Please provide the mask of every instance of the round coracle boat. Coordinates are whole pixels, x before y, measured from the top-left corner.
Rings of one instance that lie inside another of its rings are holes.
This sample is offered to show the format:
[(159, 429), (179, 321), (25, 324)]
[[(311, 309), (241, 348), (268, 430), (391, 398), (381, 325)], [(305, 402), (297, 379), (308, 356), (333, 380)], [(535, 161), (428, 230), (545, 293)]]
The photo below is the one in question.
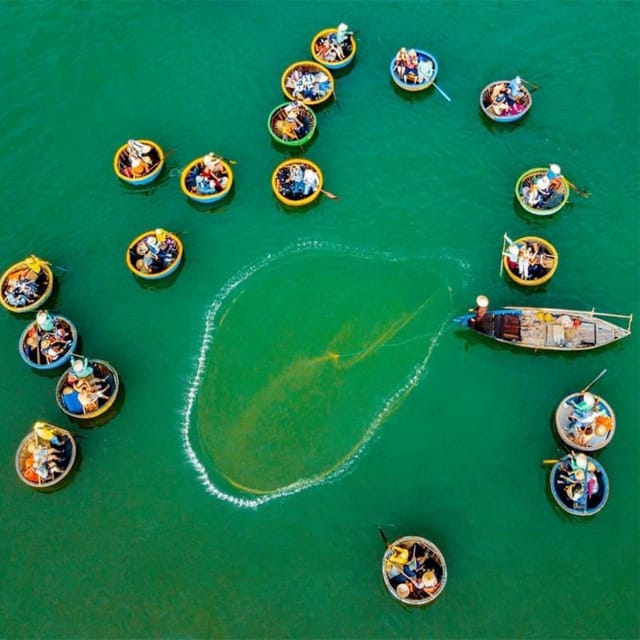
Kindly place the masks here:
[(388, 590), (396, 599), (405, 604), (415, 606), (422, 606), (432, 603), (444, 590), (447, 579), (447, 571), (445, 559), (441, 552), (433, 542), (418, 536), (405, 536), (388, 545), (382, 560), (382, 573), (384, 582)]
[(115, 153), (113, 164), (116, 175), (125, 182), (134, 186), (142, 186), (154, 181), (160, 174), (163, 168), (165, 158), (162, 148), (155, 142), (145, 139), (129, 139), (127, 143), (121, 146)]
[(577, 454), (572, 451), (567, 455), (555, 463), (551, 470), (549, 481), (552, 495), (557, 504), (569, 514), (579, 516), (592, 516), (601, 510), (606, 504), (609, 494), (609, 483), (607, 475), (601, 464), (595, 459), (581, 452)]
[(42, 309), (37, 312), (35, 320), (26, 327), (19, 339), (18, 349), (23, 360), (31, 367), (42, 370), (54, 369), (66, 363), (70, 358), (76, 347), (78, 339), (78, 333), (74, 324), (66, 318), (60, 315), (54, 315)]
[(127, 266), (133, 274), (143, 279), (156, 280), (164, 278), (175, 272), (181, 262), (183, 255), (183, 244), (176, 234), (158, 228), (146, 232), (136, 237), (128, 247), (125, 258)]
[(525, 211), (540, 216), (549, 216), (559, 211), (568, 201), (570, 193), (570, 187), (566, 178), (561, 175), (558, 165), (553, 164), (548, 168), (538, 168), (530, 169), (521, 175), (518, 179), (515, 186), (515, 194), (518, 201)]
[(548, 240), (535, 236), (524, 236), (511, 241), (505, 234), (502, 259), (504, 269), (509, 277), (517, 284), (530, 287), (541, 285), (549, 281), (557, 270), (559, 258), (557, 250)]
[(88, 419), (97, 417), (107, 412), (115, 402), (119, 389), (119, 378), (116, 369), (106, 361), (81, 357), (72, 357), (71, 366), (60, 378), (56, 387), (56, 400), (59, 407), (65, 414), (78, 419)]
[(294, 101), (281, 104), (274, 108), (269, 115), (267, 124), (270, 135), (277, 142), (286, 146), (297, 147), (303, 145), (313, 137), (317, 126), (317, 119), (311, 108), (299, 101)]
[(613, 409), (603, 398), (595, 396), (588, 392), (575, 392), (564, 398), (557, 407), (555, 413), (555, 425), (559, 438), (568, 448), (588, 453), (603, 449), (610, 443), (615, 433), (616, 421)]
[(306, 205), (315, 200), (321, 194), (323, 183), (323, 175), (319, 167), (314, 163), (305, 159), (294, 158), (283, 162), (277, 166), (272, 175), (272, 190), (279, 201), (289, 206), (298, 207)]
[(349, 65), (355, 57), (356, 51), (356, 43), (353, 32), (349, 31), (346, 24), (342, 23), (336, 28), (331, 28), (323, 29), (315, 35), (311, 42), (311, 53), (314, 60), (323, 65), (329, 69), (340, 69)]
[(77, 450), (75, 440), (69, 431), (42, 421), (38, 421), (33, 424), (33, 429), (25, 436), (18, 447), (15, 458), (15, 465), (18, 476), (25, 484), (37, 489), (47, 489), (60, 483), (70, 472), (75, 462)]
[(180, 179), (181, 190), (190, 199), (200, 203), (211, 203), (221, 200), (229, 194), (233, 183), (233, 172), (229, 163), (211, 152), (202, 157), (197, 158), (188, 164), (182, 172)]
[(0, 280), (0, 286), (1, 294), (0, 301), (3, 307), (10, 311), (17, 313), (24, 313), (32, 311), (43, 305), (51, 294), (53, 288), (54, 276), (49, 264), (33, 255), (13, 265), (6, 270)]
[(321, 104), (330, 98), (334, 91), (334, 80), (329, 70), (322, 65), (314, 61), (298, 61), (289, 66), (283, 73), (281, 79), (281, 85), (284, 95), (291, 101), (299, 101), (311, 106)]
[(503, 80), (492, 82), (483, 88), (480, 95), (480, 106), (484, 114), (492, 120), (503, 123), (512, 122), (520, 119), (529, 111), (532, 105), (532, 97), (530, 92), (522, 83), (521, 79), (517, 76), (512, 80)]
[(397, 86), (406, 91), (415, 92), (424, 90), (431, 86), (435, 81), (438, 73), (438, 64), (436, 58), (429, 52), (419, 49), (407, 49), (403, 46), (390, 63), (390, 71), (392, 80)]

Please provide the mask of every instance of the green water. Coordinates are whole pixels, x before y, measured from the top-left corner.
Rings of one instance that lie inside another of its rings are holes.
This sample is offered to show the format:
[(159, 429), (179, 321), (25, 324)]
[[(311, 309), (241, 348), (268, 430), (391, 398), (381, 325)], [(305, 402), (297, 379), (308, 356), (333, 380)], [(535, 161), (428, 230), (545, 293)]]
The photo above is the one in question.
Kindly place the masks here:
[[(57, 288), (49, 306), (76, 322), (85, 354), (114, 363), (124, 383), (121, 410), (105, 425), (88, 430), (67, 420), (54, 403), (55, 376), (40, 375), (24, 366), (15, 347), (29, 318), (0, 313), (0, 405), (5, 416), (0, 464), (0, 638), (640, 638), (638, 359), (637, 335), (601, 350), (574, 355), (511, 349), (459, 331), (450, 321), (484, 292), (494, 305), (525, 304), (639, 314), (638, 249), (640, 10), (639, 2), (156, 2), (0, 2), (4, 38), (0, 46), (3, 223), (0, 244), (3, 269), (32, 252), (56, 265)], [(340, 196), (295, 213), (283, 210), (270, 190), (270, 173), (291, 152), (272, 143), (265, 126), (270, 109), (283, 101), (279, 75), (293, 61), (309, 58), (309, 40), (318, 30), (342, 21), (357, 31), (358, 52), (354, 67), (336, 77), (337, 99), (318, 112), (318, 133), (304, 153), (323, 169), (326, 189)], [(558, 401), (606, 370), (594, 389), (612, 405), (619, 421), (615, 439), (599, 457), (612, 483), (609, 503), (595, 518), (579, 522), (558, 512), (548, 496), (546, 459), (560, 454), (549, 423)], [(433, 540), (446, 555), (449, 577), (445, 593), (426, 610), (406, 610), (388, 595), (381, 579), (379, 525), (390, 539), (414, 533)], [(81, 457), (71, 483), (53, 494), (39, 494), (19, 482), (13, 466), (16, 447), (35, 419), (49, 420), (76, 432)], [(542, 290), (523, 291), (498, 273), (502, 234), (536, 234), (551, 240), (561, 254), (558, 272)], [(186, 261), (170, 286), (144, 286), (125, 268), (124, 253), (131, 238), (160, 225), (182, 235)], [(550, 219), (534, 218), (514, 205), (513, 185), (523, 170), (557, 161), (571, 181), (594, 194), (588, 199), (573, 194), (569, 205)], [(178, 187), (179, 169), (210, 150), (236, 160), (234, 193), (211, 212), (189, 205)], [(138, 192), (120, 186), (112, 171), (113, 152), (131, 136), (155, 139), (170, 153), (162, 180)], [(512, 126), (491, 123), (479, 112), (478, 93), (489, 81), (518, 74), (539, 86), (531, 113)], [(389, 61), (400, 46), (427, 48), (439, 61), (438, 85), (452, 101), (432, 89), (415, 97), (393, 89), (388, 72)]]

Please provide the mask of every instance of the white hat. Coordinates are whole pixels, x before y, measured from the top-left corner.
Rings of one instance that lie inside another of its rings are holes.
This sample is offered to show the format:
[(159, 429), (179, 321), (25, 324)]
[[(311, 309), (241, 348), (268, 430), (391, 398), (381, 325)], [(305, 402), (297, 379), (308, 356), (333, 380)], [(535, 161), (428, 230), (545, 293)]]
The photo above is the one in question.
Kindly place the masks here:
[(545, 188), (549, 186), (550, 182), (549, 178), (545, 175), (543, 175), (543, 176), (537, 179), (536, 182), (536, 186), (543, 188)]
[(409, 586), (405, 583), (401, 583), (397, 585), (396, 590), (397, 595), (401, 598), (405, 598), (409, 596), (410, 592), (410, 590)]
[(517, 75), (514, 80), (517, 84), (521, 84), (522, 82), (522, 81), (519, 75)]
[(561, 169), (559, 165), (555, 163), (551, 163), (549, 166), (551, 171), (556, 174), (559, 175), (561, 175)]
[(489, 303), (489, 299), (484, 295), (478, 295), (476, 299), (476, 303), (478, 307), (488, 307)]
[(585, 407), (592, 408), (595, 404), (595, 400), (594, 395), (589, 392), (587, 392), (583, 394), (582, 401), (584, 403)]
[(587, 468), (586, 467), (588, 462), (587, 457), (584, 453), (580, 453), (576, 455), (576, 465), (581, 469)]
[(348, 29), (348, 25), (344, 23), (340, 23), (338, 26), (338, 30), (341, 31), (347, 31)]

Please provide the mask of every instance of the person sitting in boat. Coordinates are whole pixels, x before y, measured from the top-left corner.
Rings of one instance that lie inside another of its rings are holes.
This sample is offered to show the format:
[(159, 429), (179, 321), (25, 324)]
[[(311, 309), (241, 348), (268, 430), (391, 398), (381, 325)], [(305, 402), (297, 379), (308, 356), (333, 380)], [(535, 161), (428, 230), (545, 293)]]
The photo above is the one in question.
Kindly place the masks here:
[(292, 164), (289, 169), (289, 180), (292, 184), (291, 185), (291, 191), (294, 197), (301, 197), (304, 193), (305, 188), (304, 181), (304, 172), (302, 167), (298, 164)]
[(39, 445), (34, 442), (30, 442), (27, 447), (27, 450), (30, 455), (27, 459), (31, 467), (40, 478), (44, 480), (49, 480), (53, 478), (55, 474), (60, 474), (64, 472), (64, 469), (60, 468), (59, 463), (62, 464), (62, 458), (59, 452), (55, 449)]
[(415, 584), (418, 589), (427, 593), (425, 594), (431, 595), (437, 591), (440, 585), (440, 583), (433, 568), (427, 568), (424, 572), (418, 579)]
[(303, 179), (303, 195), (307, 196), (314, 192), (319, 188), (320, 180), (318, 175), (316, 171), (309, 167), (304, 170)]
[(348, 25), (344, 23), (340, 23), (337, 28), (336, 34), (331, 34), (330, 37), (335, 39), (335, 42), (340, 46), (341, 50), (348, 41), (349, 37), (353, 35), (353, 32), (349, 31)]
[(315, 99), (325, 96), (329, 92), (331, 88), (331, 83), (327, 74), (322, 71), (318, 72), (312, 76), (312, 84), (311, 89), (312, 93), (311, 97)]
[(414, 49), (410, 49), (407, 54), (407, 59), (405, 65), (405, 72), (404, 81), (408, 83), (412, 83), (414, 84), (418, 83), (418, 74), (417, 70), (419, 62), (419, 58), (417, 53)]
[(418, 82), (419, 84), (426, 83), (430, 81), (434, 72), (434, 65), (431, 59), (428, 58), (419, 62), (417, 66)]
[(84, 357), (71, 357), (71, 369), (70, 373), (75, 379), (88, 381), (93, 378), (94, 370), (89, 364), (88, 358)]
[(37, 312), (36, 317), (36, 325), (39, 331), (45, 333), (54, 331), (54, 326), (55, 320), (53, 315), (46, 310), (41, 309)]
[(559, 165), (555, 163), (551, 163), (548, 170), (546, 175), (550, 182), (550, 188), (553, 192), (559, 190), (562, 186), (562, 176), (561, 169)]
[(394, 60), (394, 70), (398, 76), (406, 82), (406, 75), (408, 59), (408, 53), (405, 47), (402, 47), (397, 54)]
[(521, 77), (516, 75), (508, 84), (507, 99), (510, 103), (514, 103), (524, 96)]

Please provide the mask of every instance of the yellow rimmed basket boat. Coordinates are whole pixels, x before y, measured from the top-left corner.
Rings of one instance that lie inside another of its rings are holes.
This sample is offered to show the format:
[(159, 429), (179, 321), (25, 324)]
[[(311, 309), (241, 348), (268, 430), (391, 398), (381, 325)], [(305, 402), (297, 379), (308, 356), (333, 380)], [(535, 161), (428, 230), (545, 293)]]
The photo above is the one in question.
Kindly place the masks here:
[(309, 204), (318, 198), (322, 191), (323, 183), (323, 175), (318, 165), (309, 160), (298, 158), (293, 158), (280, 163), (274, 170), (271, 181), (274, 194), (279, 201), (288, 206), (299, 207)]
[(35, 310), (44, 304), (50, 296), (53, 289), (54, 277), (49, 263), (33, 255), (32, 255), (14, 264), (5, 271), (0, 279), (1, 303), (4, 308), (15, 313), (25, 313)]
[(141, 278), (149, 280), (157, 280), (165, 278), (176, 271), (183, 259), (183, 244), (177, 234), (158, 228), (143, 233), (136, 237), (130, 244), (125, 255), (126, 265), (133, 274)]
[(556, 272), (559, 261), (558, 251), (549, 241), (537, 236), (524, 236), (511, 241), (505, 234), (503, 244), (502, 266), (510, 279), (520, 285), (530, 287), (542, 285), (549, 281)]
[(116, 151), (113, 162), (114, 171), (118, 177), (126, 183), (133, 186), (140, 186), (148, 184), (155, 180), (160, 174), (164, 166), (165, 158), (164, 152), (158, 143), (147, 139), (131, 139)]
[(36, 421), (31, 431), (23, 438), (18, 447), (15, 458), (15, 466), (17, 474), (21, 481), (33, 488), (45, 490), (60, 484), (70, 473), (76, 460), (77, 448), (74, 438), (70, 432), (60, 427), (41, 421)]
[(311, 53), (314, 60), (331, 70), (341, 69), (347, 66), (354, 60), (357, 48), (356, 41), (352, 33), (348, 31), (347, 25), (342, 24), (338, 27), (343, 27), (343, 31), (338, 28), (331, 28), (323, 29), (314, 36), (311, 42)]
[(224, 198), (230, 193), (234, 180), (233, 172), (229, 162), (214, 153), (210, 153), (204, 156), (194, 159), (183, 169), (180, 179), (180, 186), (182, 191), (189, 199), (202, 204), (214, 203)]
[(325, 102), (333, 95), (335, 85), (333, 77), (328, 69), (316, 61), (298, 61), (286, 68), (281, 77), (281, 87), (284, 94), (291, 101), (299, 101), (311, 106), (319, 105)]

